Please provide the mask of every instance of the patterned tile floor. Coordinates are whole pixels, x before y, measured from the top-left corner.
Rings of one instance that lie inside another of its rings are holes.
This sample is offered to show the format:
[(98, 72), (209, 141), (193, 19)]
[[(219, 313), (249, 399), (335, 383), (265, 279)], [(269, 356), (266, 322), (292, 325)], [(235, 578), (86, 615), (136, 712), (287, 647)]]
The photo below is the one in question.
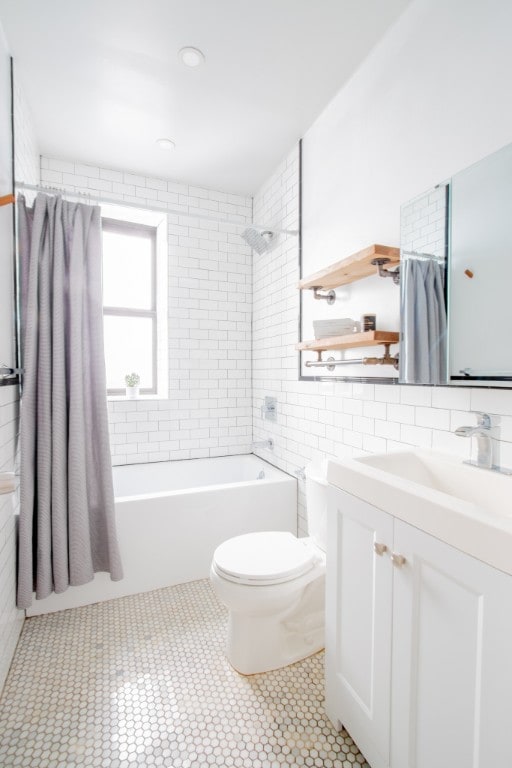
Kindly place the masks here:
[(26, 620), (0, 705), (0, 768), (73, 768), (86, 765), (95, 768), (125, 768), (159, 766), (166, 768), (200, 768), (211, 765), (238, 768), (278, 768), (289, 765), (328, 768), (355, 768), (368, 765), (346, 732), (336, 733), (323, 712), (323, 654), (319, 654), (285, 669), (244, 678), (233, 671), (223, 655), (226, 613), (213, 596), (208, 581), (200, 581)]

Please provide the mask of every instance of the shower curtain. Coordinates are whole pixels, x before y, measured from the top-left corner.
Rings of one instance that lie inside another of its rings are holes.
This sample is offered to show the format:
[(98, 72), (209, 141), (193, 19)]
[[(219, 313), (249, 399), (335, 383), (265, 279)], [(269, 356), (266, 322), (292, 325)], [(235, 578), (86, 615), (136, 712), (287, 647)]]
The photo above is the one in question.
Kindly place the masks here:
[(96, 571), (108, 571), (114, 581), (123, 578), (115, 527), (113, 486), (108, 431), (103, 332), (101, 272), (102, 268), (101, 223), (99, 207), (64, 201), (61, 197), (38, 194), (32, 209), (20, 197), (18, 208), (20, 275), (21, 350), (24, 371), (21, 407), (21, 470), (18, 569), (18, 607), (30, 607), (34, 590), (38, 599), (90, 581)]
[(401, 267), (402, 293), (402, 334), (400, 352), (400, 360), (402, 373), (401, 382), (413, 384), (439, 384), (446, 383), (447, 371), (447, 319), (444, 283), (444, 265), (436, 259), (420, 259), (412, 257), (404, 259)]

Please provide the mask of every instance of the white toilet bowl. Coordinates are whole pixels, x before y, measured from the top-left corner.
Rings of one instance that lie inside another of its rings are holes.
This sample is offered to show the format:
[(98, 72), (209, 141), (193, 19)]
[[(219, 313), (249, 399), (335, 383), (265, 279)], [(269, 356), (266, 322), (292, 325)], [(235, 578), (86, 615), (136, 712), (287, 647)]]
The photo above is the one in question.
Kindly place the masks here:
[(295, 662), (320, 650), (324, 645), (325, 554), (311, 538), (298, 538), (287, 532), (250, 533), (230, 539), (219, 546), (214, 553), (210, 575), (214, 591), (229, 610), (227, 657), (233, 667), (242, 674), (248, 675), (279, 668)]

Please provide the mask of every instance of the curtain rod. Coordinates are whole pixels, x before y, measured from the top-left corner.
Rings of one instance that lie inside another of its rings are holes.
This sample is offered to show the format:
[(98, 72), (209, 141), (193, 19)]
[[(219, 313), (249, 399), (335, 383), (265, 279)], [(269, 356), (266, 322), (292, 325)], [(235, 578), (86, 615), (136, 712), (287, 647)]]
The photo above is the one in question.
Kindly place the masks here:
[(446, 260), (446, 256), (417, 251), (411, 250), (401, 250), (401, 255), (413, 259), (427, 261), (437, 261), (442, 262)]
[(150, 206), (127, 201), (106, 198), (92, 192), (75, 192), (57, 187), (34, 185), (19, 181), (15, 181), (15, 187), (19, 189), (48, 194), (61, 195), (68, 197), (88, 198), (101, 204), (132, 208), (140, 210), (147, 210), (153, 212), (183, 216), (212, 222), (232, 225), (236, 227), (243, 228), (251, 227), (263, 230), (269, 230), (277, 234), (296, 234), (296, 232), (289, 230), (279, 230), (270, 225), (266, 225), (249, 222), (241, 222), (223, 218), (213, 217), (202, 214), (190, 213), (174, 209), (155, 206)]

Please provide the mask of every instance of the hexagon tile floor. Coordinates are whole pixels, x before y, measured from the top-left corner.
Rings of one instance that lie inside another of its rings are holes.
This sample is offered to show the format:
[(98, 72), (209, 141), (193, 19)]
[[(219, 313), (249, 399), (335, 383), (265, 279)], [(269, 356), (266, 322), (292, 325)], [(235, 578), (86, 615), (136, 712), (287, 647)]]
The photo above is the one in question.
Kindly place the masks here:
[(166, 768), (202, 768), (210, 765), (239, 768), (279, 768), (290, 765), (329, 768), (369, 767), (346, 732), (336, 733), (323, 712), (323, 657), (322, 653), (284, 669), (244, 678), (231, 669), (223, 654), (226, 612), (213, 595), (208, 581), (200, 581), (26, 620), (0, 705), (0, 767), (69, 768), (86, 765), (95, 768), (125, 768), (159, 766)]

